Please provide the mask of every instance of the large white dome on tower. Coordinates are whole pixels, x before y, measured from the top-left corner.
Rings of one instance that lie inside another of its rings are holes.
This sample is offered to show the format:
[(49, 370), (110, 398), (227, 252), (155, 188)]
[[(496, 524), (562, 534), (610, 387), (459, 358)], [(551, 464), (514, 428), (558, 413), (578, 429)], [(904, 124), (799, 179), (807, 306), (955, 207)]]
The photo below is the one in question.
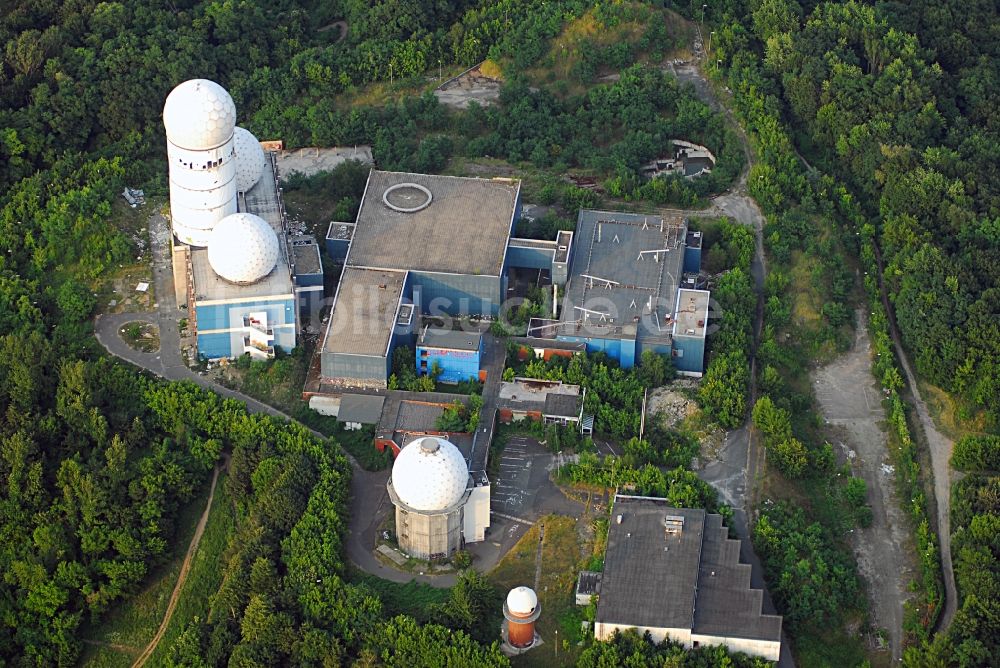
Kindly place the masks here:
[(238, 191), (246, 192), (256, 184), (261, 177), (265, 166), (265, 154), (257, 138), (247, 130), (241, 127), (235, 127), (234, 134), (234, 141), (236, 157), (236, 175)]
[(241, 212), (224, 217), (214, 228), (209, 238), (208, 247), (208, 258), (213, 271), (224, 279), (237, 284), (247, 284), (255, 282), (266, 276), (275, 268), (279, 255), (279, 241), (273, 228), (263, 219), (255, 215)]
[(392, 485), (400, 500), (412, 509), (420, 511), (436, 511), (450, 508), (460, 501), (467, 488), (468, 478), (468, 468), (463, 456), (456, 446), (447, 440), (435, 437), (424, 437), (405, 446), (396, 458), (392, 470)]
[(194, 151), (211, 149), (226, 143), (233, 135), (236, 119), (236, 111), (234, 103), (228, 92), (217, 83), (204, 79), (192, 79), (184, 82), (175, 87), (166, 99), (163, 111), (163, 120), (168, 140), (179, 147)]

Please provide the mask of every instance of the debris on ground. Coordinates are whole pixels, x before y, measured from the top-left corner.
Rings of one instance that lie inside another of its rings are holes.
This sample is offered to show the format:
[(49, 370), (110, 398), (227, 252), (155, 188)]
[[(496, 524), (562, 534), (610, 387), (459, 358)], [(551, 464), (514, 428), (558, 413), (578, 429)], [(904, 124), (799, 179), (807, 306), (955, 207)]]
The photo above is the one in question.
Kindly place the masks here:
[(681, 390), (697, 388), (697, 382), (685, 379), (675, 381), (668, 385), (654, 389), (648, 397), (647, 409), (650, 414), (662, 416), (664, 427), (673, 428), (686, 418), (692, 416), (698, 412), (698, 406), (694, 399)]

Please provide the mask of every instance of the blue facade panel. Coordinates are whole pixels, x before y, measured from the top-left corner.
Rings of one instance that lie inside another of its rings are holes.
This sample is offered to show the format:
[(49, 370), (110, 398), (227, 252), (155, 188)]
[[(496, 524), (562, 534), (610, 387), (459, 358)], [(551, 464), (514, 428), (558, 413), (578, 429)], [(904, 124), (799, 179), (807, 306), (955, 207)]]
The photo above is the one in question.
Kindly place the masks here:
[[(295, 302), (293, 297), (285, 299), (270, 301), (254, 301), (220, 304), (196, 305), (198, 350), (200, 355), (212, 359), (220, 357), (231, 357), (243, 354), (243, 318), (251, 313), (266, 312), (268, 325), (274, 330), (274, 345), (289, 353), (295, 347), (297, 328)], [(210, 330), (231, 330), (223, 332), (214, 332)]]
[(554, 247), (552, 250), (544, 249), (509, 246), (507, 256), (507, 266), (510, 268), (519, 268), (545, 270), (551, 270), (555, 251)]
[(702, 374), (704, 370), (705, 339), (701, 337), (695, 337), (675, 336), (673, 340), (673, 361), (675, 368), (679, 371)]
[(683, 262), (683, 273), (697, 273), (700, 271), (701, 263), (701, 248), (697, 247), (685, 246)]
[(586, 344), (588, 354), (592, 353), (601, 352), (616, 360), (623, 369), (631, 368), (635, 365), (636, 355), (636, 343), (634, 339), (606, 339), (602, 338), (559, 335), (556, 340), (577, 343), (582, 342)]
[(295, 309), (293, 297), (287, 299), (259, 302), (245, 302), (203, 305), (196, 305), (197, 329), (202, 330), (227, 329), (242, 327), (242, 321), (244, 316), (252, 312), (266, 312), (269, 324), (278, 324), (295, 323)]
[(297, 285), (305, 287), (312, 286), (322, 286), (324, 283), (324, 274), (320, 272), (318, 273), (296, 274), (295, 281)]
[(350, 241), (346, 239), (340, 239), (326, 238), (326, 249), (328, 256), (338, 263), (343, 263), (347, 255)]
[(308, 325), (318, 328), (320, 328), (319, 314), (324, 304), (324, 292), (322, 289), (318, 290), (309, 290), (297, 289), (295, 294), (298, 305), (300, 322), (300, 328), (304, 329)]
[(214, 359), (222, 357), (232, 357), (231, 338), (228, 333), (217, 333), (215, 334), (199, 334), (197, 338), (198, 350), (199, 355), (208, 359)]
[(466, 351), (438, 348), (430, 346), (417, 346), (416, 351), (416, 367), (418, 375), (430, 374), (436, 363), (442, 370), (439, 380), (452, 383), (468, 380), (478, 380), (481, 358), (481, 349), (473, 351)]
[(647, 351), (651, 351), (658, 354), (665, 355), (670, 355), (672, 352), (672, 347), (670, 344), (666, 343), (657, 344), (653, 343), (642, 342), (639, 348), (638, 353), (641, 359), (641, 354)]
[(451, 315), (497, 315), (502, 299), (502, 280), (496, 276), (446, 274), (410, 271), (413, 288), (413, 298), (423, 312), (432, 315), (446, 314)]

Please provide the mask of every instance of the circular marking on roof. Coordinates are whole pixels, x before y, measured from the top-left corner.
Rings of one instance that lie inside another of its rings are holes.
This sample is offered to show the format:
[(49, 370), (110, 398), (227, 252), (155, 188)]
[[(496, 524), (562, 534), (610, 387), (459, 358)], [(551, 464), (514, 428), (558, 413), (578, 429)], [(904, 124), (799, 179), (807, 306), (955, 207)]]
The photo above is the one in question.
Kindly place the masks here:
[(407, 182), (394, 185), (385, 190), (382, 197), (384, 204), (393, 210), (402, 213), (412, 213), (420, 211), (431, 204), (433, 197), (429, 189), (419, 184)]

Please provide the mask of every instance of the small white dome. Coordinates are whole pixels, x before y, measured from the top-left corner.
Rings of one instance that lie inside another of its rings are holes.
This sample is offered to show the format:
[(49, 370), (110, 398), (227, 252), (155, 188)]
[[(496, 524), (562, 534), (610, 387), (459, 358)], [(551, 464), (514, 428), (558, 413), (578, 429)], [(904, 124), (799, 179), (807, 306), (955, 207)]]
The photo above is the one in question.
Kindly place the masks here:
[(204, 79), (194, 79), (182, 83), (173, 89), (166, 99), (163, 111), (163, 120), (168, 140), (174, 144), (188, 150), (203, 150), (215, 148), (223, 144), (232, 137), (236, 120), (236, 110), (233, 100), (226, 90), (217, 83)]
[(236, 213), (223, 218), (214, 228), (209, 238), (208, 247), (208, 259), (213, 270), (224, 279), (237, 284), (247, 284), (255, 282), (266, 276), (275, 268), (279, 255), (279, 243), (276, 233), (266, 221), (255, 215), (247, 213)]
[(506, 599), (507, 608), (513, 614), (520, 616), (527, 616), (534, 612), (538, 604), (537, 596), (533, 590), (526, 586), (518, 586), (510, 591)]
[(236, 127), (234, 131), (234, 140), (236, 159), (236, 170), (237, 190), (245, 192), (251, 189), (261, 177), (265, 166), (265, 154), (257, 138), (247, 130), (241, 127)]
[(468, 468), (463, 456), (456, 446), (447, 440), (435, 437), (424, 437), (405, 446), (396, 458), (392, 470), (392, 485), (400, 500), (409, 507), (419, 511), (437, 511), (446, 509), (460, 501), (467, 488), (468, 478)]

